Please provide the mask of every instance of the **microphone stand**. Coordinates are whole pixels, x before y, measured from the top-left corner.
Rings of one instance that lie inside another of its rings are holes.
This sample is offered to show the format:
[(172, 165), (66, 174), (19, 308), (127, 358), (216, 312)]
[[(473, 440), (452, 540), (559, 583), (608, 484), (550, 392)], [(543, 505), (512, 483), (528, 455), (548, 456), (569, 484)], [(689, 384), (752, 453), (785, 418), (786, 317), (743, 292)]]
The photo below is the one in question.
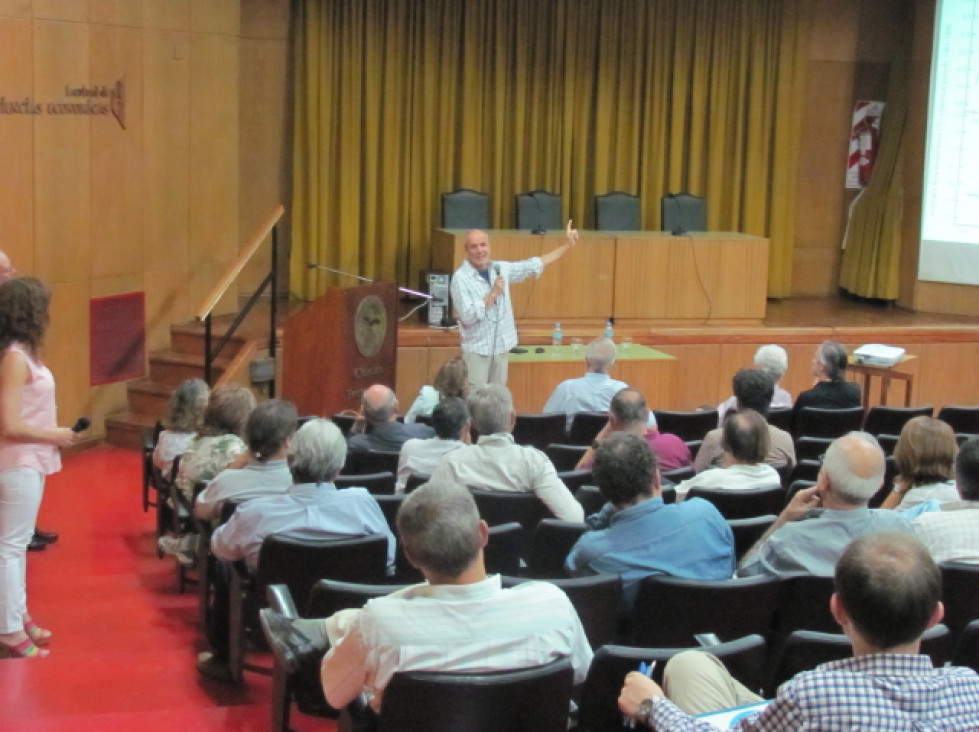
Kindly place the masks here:
[[(318, 269), (352, 278), (369, 283), (374, 283), (375, 280), (318, 264), (308, 263), (307, 266), (308, 269)], [(399, 286), (397, 288), (399, 292), (429, 300), (436, 299), (433, 295)]]
[(536, 204), (537, 214), (537, 226), (530, 232), (534, 235), (542, 235), (546, 234), (546, 230), (542, 227), (542, 209), (540, 201), (538, 197), (538, 190), (533, 190), (530, 195)]

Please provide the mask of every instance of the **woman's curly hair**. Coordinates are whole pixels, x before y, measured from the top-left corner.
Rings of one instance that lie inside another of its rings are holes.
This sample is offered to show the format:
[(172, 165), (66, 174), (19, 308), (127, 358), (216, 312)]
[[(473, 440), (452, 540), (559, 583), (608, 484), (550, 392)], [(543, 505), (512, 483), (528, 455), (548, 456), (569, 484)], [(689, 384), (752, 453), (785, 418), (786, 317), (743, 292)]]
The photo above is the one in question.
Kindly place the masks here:
[(38, 279), (31, 277), (17, 277), (0, 285), (0, 352), (4, 351), (14, 342), (22, 343), (27, 347), (32, 357), (36, 356), (41, 345), (49, 320), (48, 310), (51, 297), (50, 289)]

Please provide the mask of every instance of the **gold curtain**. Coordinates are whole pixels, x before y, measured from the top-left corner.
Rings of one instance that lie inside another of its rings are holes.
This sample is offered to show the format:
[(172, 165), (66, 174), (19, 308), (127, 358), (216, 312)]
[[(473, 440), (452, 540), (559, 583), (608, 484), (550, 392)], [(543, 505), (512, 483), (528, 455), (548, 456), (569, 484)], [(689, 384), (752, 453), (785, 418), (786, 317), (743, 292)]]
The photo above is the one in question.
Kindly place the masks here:
[(513, 227), (515, 194), (532, 188), (559, 192), (579, 229), (594, 228), (593, 196), (621, 189), (641, 195), (643, 228), (660, 229), (660, 199), (664, 193), (686, 191), (708, 197), (709, 229), (767, 235), (772, 240), (768, 295), (787, 296), (790, 284), (797, 152), (808, 39), (807, 0), (294, 0), (295, 97), (292, 289), (307, 299), (344, 280), (306, 267), (312, 262), (376, 278), (412, 283), (429, 262), (431, 231), (440, 224), (441, 194), (462, 187), (490, 192), (493, 227)]
[(849, 293), (862, 297), (890, 300), (896, 300), (899, 294), (904, 152), (904, 140), (907, 114), (911, 55), (912, 10), (906, 2), (900, 10), (905, 18), (890, 71), (886, 103), (881, 120), (880, 143), (870, 181), (852, 207), (841, 265), (839, 285)]

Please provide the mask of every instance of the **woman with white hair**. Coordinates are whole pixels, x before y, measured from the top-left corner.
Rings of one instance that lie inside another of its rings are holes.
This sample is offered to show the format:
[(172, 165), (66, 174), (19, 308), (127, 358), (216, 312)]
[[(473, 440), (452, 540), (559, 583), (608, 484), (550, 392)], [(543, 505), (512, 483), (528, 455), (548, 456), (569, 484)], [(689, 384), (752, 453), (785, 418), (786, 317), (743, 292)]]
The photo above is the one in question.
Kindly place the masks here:
[[(787, 370), (788, 366), (788, 358), (785, 349), (775, 344), (767, 344), (758, 348), (754, 356), (754, 367), (766, 373), (773, 378), (775, 386), (774, 396), (769, 408), (784, 408), (793, 406), (793, 399), (791, 394), (779, 386), (780, 380)], [(737, 398), (733, 395), (718, 406), (719, 417), (718, 422), (718, 427), (723, 427), (726, 414), (730, 409), (736, 409)]]

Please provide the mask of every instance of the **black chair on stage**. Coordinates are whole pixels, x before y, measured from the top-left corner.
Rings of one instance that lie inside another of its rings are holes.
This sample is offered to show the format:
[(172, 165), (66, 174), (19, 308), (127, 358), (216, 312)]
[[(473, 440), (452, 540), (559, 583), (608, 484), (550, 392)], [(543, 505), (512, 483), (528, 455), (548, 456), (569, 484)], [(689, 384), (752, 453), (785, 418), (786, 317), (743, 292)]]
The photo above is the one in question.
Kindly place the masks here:
[(684, 441), (702, 440), (707, 433), (717, 427), (718, 413), (717, 409), (710, 409), (689, 412), (677, 411), (654, 410), (658, 430), (662, 433), (672, 433)]
[(562, 200), (561, 195), (542, 190), (534, 190), (528, 192), (517, 194), (515, 202), (516, 220), (516, 228), (522, 230), (529, 230), (534, 234), (543, 234), (550, 230), (564, 230), (564, 222)]
[(670, 232), (676, 235), (683, 235), (689, 232), (702, 232), (707, 231), (707, 217), (706, 198), (685, 192), (673, 194), (666, 194), (661, 199), (661, 212), (662, 230)]
[(928, 405), (919, 407), (903, 407), (873, 406), (867, 413), (863, 427), (864, 431), (876, 436), (882, 433), (894, 435), (899, 435), (905, 424), (913, 418), (919, 416), (933, 416), (933, 407)]
[[(621, 579), (618, 575), (600, 574), (583, 577), (554, 577), (541, 580), (546, 581), (560, 588), (568, 597), (580, 620), (591, 647), (595, 649), (614, 640), (619, 631), (619, 614), (622, 590)], [(502, 581), (503, 587), (512, 587), (534, 579), (525, 577), (503, 576)]]
[(565, 437), (566, 415), (562, 414), (517, 414), (512, 434), (515, 443), (519, 445), (529, 445), (543, 451), (551, 444), (564, 442)]
[(629, 645), (651, 647), (689, 647), (697, 644), (697, 635), (713, 633), (723, 642), (754, 634), (765, 635), (771, 627), (779, 590), (779, 582), (776, 577), (763, 576), (722, 580), (699, 580), (653, 575), (641, 580), (631, 615), (627, 636)]
[[(596, 650), (581, 693), (577, 728), (579, 732), (615, 732), (634, 729), (625, 722), (617, 703), (625, 676), (631, 671), (637, 670), (641, 663), (657, 662), (652, 678), (662, 685), (663, 670), (670, 658), (684, 650), (701, 647), (691, 644), (683, 648), (648, 648), (613, 645), (606, 645)], [(720, 659), (732, 676), (751, 690), (761, 691), (765, 654), (765, 641), (761, 635), (750, 635), (739, 639), (710, 647), (709, 651)]]
[(687, 494), (687, 500), (697, 497), (710, 501), (726, 519), (743, 519), (780, 513), (784, 502), (785, 490), (780, 483), (771, 486), (751, 489), (732, 489), (692, 487)]
[(458, 189), (452, 192), (442, 194), (442, 228), (451, 229), (491, 229), (490, 196), (481, 192), (469, 189)]
[(600, 432), (608, 422), (608, 414), (604, 412), (579, 412), (574, 414), (568, 433), (568, 442), (572, 445), (579, 445), (590, 446)]
[(595, 196), (595, 209), (596, 231), (641, 231), (641, 212), (639, 196), (619, 191), (614, 191), (601, 195)]

